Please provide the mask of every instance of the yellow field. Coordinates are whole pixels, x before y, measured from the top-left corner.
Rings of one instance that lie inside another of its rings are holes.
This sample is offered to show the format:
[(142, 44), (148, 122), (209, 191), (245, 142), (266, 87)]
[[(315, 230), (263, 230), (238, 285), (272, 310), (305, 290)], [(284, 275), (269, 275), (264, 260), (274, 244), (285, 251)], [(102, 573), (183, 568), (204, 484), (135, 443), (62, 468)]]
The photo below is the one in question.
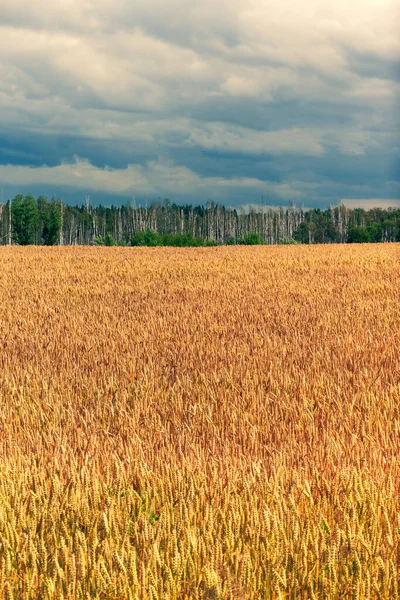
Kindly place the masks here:
[(0, 248), (0, 597), (10, 599), (240, 599), (395, 599), (400, 597), (400, 244), (355, 246), (237, 247), (196, 249), (72, 248)]

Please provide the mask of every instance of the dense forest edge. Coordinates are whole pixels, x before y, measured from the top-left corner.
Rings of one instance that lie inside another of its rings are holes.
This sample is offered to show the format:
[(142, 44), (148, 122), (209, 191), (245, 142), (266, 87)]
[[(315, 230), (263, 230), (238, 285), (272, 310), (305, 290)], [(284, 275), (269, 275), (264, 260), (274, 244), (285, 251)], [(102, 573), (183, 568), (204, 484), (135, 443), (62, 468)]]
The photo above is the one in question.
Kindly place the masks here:
[(324, 209), (304, 209), (289, 205), (285, 207), (260, 206), (247, 212), (209, 202), (205, 206), (179, 205), (167, 200), (155, 202), (146, 207), (138, 206), (133, 202), (121, 207), (90, 206), (89, 201), (79, 206), (71, 206), (58, 199), (18, 194), (15, 198), (0, 206), (0, 245), (37, 245), (176, 246), (198, 246), (248, 244), (297, 244), (392, 242), (400, 241), (400, 208), (349, 209), (342, 204)]

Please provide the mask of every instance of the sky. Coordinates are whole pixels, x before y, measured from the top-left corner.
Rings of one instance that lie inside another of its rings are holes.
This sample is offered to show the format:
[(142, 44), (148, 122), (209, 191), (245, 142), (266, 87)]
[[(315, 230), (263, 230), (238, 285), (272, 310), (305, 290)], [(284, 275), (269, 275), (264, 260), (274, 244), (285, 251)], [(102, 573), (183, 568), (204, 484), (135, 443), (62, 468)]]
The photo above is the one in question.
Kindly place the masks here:
[(387, 0), (201, 0), (59, 0), (53, 4), (45, 0), (0, 0), (0, 184), (3, 201), (19, 192), (61, 197), (67, 202), (82, 203), (88, 194), (93, 204), (121, 204), (134, 197), (138, 203), (167, 197), (176, 202), (201, 204), (211, 200), (234, 207), (267, 202), (272, 205), (294, 204), (323, 208), (342, 201), (350, 206), (400, 206), (400, 2)]

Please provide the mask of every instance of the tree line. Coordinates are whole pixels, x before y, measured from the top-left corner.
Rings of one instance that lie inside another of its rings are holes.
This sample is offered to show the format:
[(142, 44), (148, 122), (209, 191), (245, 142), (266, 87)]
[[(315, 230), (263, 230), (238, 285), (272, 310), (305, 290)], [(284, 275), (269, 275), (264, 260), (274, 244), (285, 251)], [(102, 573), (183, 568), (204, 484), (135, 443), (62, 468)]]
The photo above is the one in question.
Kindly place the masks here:
[(341, 205), (324, 209), (304, 209), (289, 205), (285, 207), (260, 206), (247, 212), (210, 202), (203, 206), (178, 205), (167, 200), (155, 202), (148, 206), (138, 206), (133, 202), (121, 207), (111, 206), (92, 207), (88, 202), (79, 206), (71, 206), (58, 199), (18, 194), (15, 198), (0, 206), (0, 244), (75, 245), (190, 246), (229, 244), (291, 244), (391, 242), (400, 241), (400, 208), (351, 209)]

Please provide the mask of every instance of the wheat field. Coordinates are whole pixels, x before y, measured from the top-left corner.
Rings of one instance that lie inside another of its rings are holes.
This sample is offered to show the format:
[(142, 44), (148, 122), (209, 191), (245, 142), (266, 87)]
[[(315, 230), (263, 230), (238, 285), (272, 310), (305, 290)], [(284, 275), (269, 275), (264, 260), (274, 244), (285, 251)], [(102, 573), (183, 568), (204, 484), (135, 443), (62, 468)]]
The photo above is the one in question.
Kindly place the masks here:
[(0, 248), (0, 596), (5, 599), (223, 600), (236, 599), (392, 599), (400, 598), (400, 419), (400, 244), (346, 246), (230, 247), (192, 249), (150, 248)]

